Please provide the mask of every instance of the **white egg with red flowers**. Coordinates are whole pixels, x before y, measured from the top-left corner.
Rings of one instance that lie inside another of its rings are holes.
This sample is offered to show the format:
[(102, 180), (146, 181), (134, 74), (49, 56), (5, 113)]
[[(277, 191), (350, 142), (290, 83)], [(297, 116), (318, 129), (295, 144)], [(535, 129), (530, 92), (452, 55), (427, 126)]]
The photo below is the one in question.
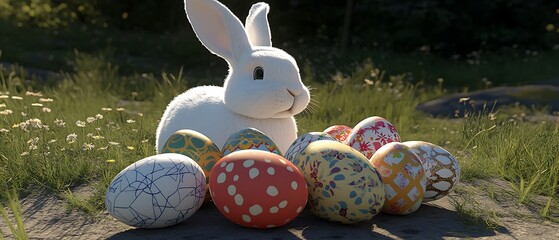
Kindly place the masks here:
[(401, 142), (400, 137), (393, 124), (381, 117), (373, 116), (363, 120), (356, 125), (349, 134), (343, 143), (348, 145), (359, 151), (369, 159), (373, 156), (375, 152), (385, 145), (392, 142)]

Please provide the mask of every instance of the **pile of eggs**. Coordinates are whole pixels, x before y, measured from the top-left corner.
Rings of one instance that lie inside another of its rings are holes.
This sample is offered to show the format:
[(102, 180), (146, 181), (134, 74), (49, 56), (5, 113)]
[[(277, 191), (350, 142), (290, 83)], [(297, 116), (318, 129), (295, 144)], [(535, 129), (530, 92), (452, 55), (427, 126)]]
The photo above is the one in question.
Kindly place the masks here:
[(182, 222), (194, 214), (204, 202), (212, 202), (223, 216), (241, 226), (252, 228), (275, 228), (285, 225), (297, 217), (307, 206), (314, 215), (329, 221), (350, 224), (372, 219), (378, 213), (405, 215), (415, 211), (424, 203), (445, 197), (457, 183), (460, 176), (460, 168), (457, 161), (448, 151), (434, 144), (420, 141), (401, 142), (399, 134), (391, 123), (380, 117), (370, 117), (360, 122), (353, 128), (341, 125), (332, 126), (321, 132), (311, 132), (298, 137), (283, 155), (273, 141), (263, 133), (253, 128), (242, 129), (230, 136), (222, 148), (218, 148), (209, 138), (193, 130), (180, 130), (169, 137), (160, 154), (137, 161), (120, 172), (111, 182), (106, 195), (106, 206), (109, 213), (118, 220), (129, 225), (142, 228), (153, 228), (166, 227)]

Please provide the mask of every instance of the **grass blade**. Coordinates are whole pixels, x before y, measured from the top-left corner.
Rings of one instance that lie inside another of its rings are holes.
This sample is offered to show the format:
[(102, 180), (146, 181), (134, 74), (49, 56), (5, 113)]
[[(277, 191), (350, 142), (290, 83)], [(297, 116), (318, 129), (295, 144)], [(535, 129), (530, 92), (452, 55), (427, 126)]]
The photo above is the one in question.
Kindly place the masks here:
[[(24, 240), (29, 239), (25, 229), (22, 215), (21, 206), (15, 190), (10, 193), (8, 193), (8, 197), (9, 205), (11, 211), (16, 221), (15, 227), (10, 220), (6, 210), (2, 204), (0, 204), (0, 211), (15, 239)], [(1, 239), (3, 239), (3, 235), (2, 237)]]

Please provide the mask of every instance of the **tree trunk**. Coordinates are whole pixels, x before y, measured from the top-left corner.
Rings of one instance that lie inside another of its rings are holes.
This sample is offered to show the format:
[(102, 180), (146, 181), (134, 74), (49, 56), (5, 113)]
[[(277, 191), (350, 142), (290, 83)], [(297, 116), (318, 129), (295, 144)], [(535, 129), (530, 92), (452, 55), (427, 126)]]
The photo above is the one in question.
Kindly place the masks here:
[(351, 21), (353, 4), (353, 0), (346, 0), (346, 6), (344, 18), (344, 24), (342, 30), (340, 46), (340, 54), (343, 54), (342, 55), (346, 52), (349, 40), (350, 40), (350, 33)]

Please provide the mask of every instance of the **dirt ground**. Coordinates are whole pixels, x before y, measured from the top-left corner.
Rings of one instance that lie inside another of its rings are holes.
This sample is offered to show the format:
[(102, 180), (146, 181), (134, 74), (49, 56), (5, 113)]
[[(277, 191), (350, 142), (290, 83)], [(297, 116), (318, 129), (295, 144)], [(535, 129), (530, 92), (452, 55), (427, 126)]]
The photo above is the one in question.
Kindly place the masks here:
[[(496, 196), (483, 191), (478, 191), (479, 186), (460, 184), (459, 190), (444, 198), (424, 205), (416, 212), (406, 216), (397, 216), (378, 214), (373, 220), (354, 225), (342, 225), (324, 221), (314, 216), (307, 210), (286, 226), (270, 230), (260, 230), (243, 228), (231, 222), (222, 216), (212, 204), (206, 204), (193, 216), (182, 223), (172, 227), (160, 229), (135, 229), (119, 222), (105, 212), (97, 216), (93, 217), (76, 210), (68, 211), (64, 201), (49, 195), (30, 196), (22, 201), (26, 229), (31, 239), (450, 239), (465, 238), (488, 239), (559, 239), (559, 224), (543, 220), (527, 207), (508, 200), (498, 191), (493, 191)], [(492, 229), (483, 224), (475, 223), (476, 217), (465, 217), (456, 210), (458, 205), (475, 213), (488, 216), (497, 215)], [(0, 230), (6, 235), (9, 231), (4, 220), (0, 218)], [(463, 197), (469, 191), (469, 197)]]

